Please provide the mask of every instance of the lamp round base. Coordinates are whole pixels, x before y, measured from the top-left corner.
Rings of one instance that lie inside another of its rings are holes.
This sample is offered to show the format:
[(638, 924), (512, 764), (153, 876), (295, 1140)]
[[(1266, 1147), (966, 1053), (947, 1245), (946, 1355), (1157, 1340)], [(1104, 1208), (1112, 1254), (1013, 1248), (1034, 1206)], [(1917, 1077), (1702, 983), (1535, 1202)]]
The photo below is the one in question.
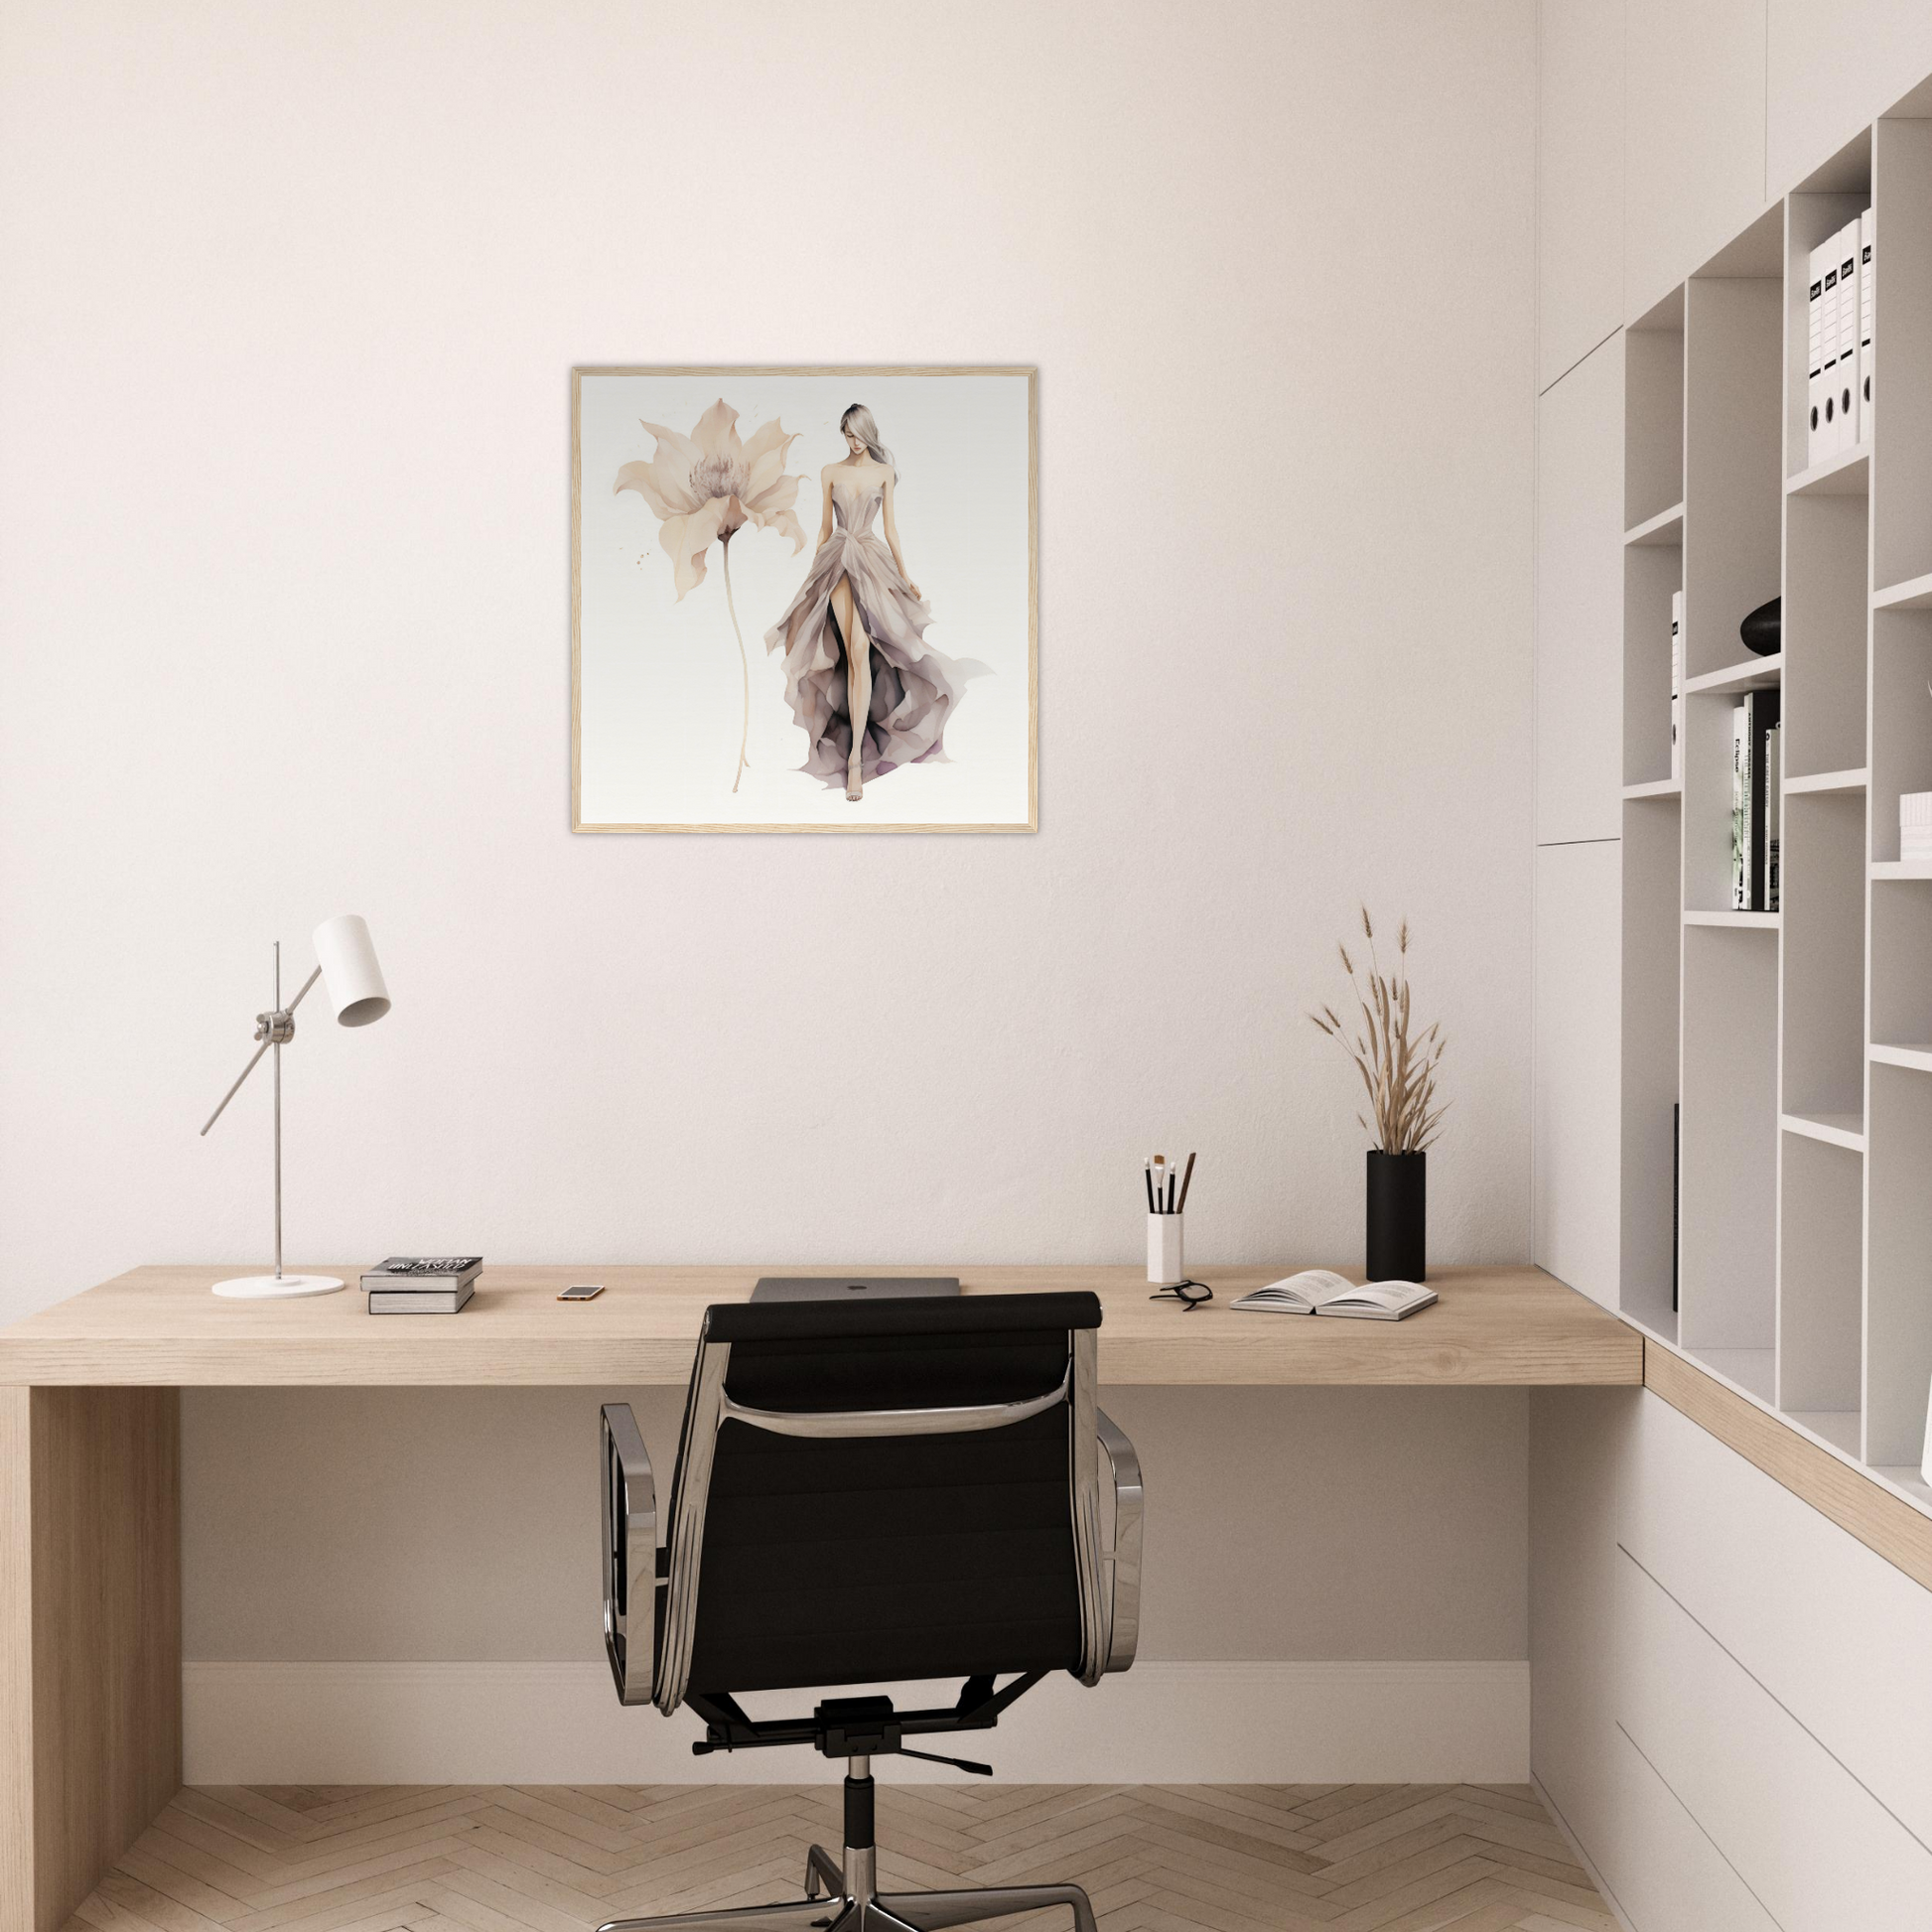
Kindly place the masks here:
[(284, 1275), (230, 1279), (214, 1284), (211, 1291), (215, 1296), (230, 1299), (289, 1299), (340, 1292), (345, 1286), (343, 1279), (310, 1275)]

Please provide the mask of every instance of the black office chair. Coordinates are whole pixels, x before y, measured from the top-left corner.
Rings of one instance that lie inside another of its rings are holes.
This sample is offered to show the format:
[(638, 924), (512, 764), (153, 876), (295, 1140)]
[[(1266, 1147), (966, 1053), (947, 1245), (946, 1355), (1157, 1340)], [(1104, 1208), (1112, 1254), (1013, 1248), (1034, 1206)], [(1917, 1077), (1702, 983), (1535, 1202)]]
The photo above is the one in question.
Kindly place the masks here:
[[(690, 1708), (707, 1725), (694, 1753), (805, 1742), (846, 1761), (843, 1861), (811, 1847), (802, 1901), (613, 1922), (603, 1932), (928, 1932), (1056, 1905), (1070, 1906), (1078, 1932), (1095, 1932), (1090, 1901), (1074, 1884), (878, 1894), (871, 1758), (896, 1752), (990, 1775), (990, 1767), (909, 1748), (906, 1739), (987, 1727), (1048, 1673), (1064, 1669), (1087, 1685), (1132, 1665), (1137, 1639), (1143, 1489), (1133, 1446), (1095, 1405), (1098, 1299), (1086, 1293), (729, 1306), (708, 1309), (689, 1387), (664, 1548), (659, 1550), (653, 1472), (628, 1406), (603, 1408), (607, 1650), (621, 1703)], [(964, 1681), (953, 1705), (898, 1712), (885, 1695), (829, 1698), (808, 1717), (753, 1720), (736, 1701), (743, 1693), (957, 1677)], [(1112, 1471), (1102, 1496), (1100, 1453)]]

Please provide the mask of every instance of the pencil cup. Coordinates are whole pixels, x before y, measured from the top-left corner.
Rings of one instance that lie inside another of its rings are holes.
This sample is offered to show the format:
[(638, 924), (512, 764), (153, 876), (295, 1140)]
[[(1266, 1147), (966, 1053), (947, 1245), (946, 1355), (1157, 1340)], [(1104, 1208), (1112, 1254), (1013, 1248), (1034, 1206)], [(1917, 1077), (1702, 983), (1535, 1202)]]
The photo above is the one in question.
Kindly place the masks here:
[(1183, 1214), (1156, 1214), (1147, 1216), (1147, 1261), (1149, 1282), (1161, 1286), (1176, 1284), (1186, 1279), (1183, 1258)]

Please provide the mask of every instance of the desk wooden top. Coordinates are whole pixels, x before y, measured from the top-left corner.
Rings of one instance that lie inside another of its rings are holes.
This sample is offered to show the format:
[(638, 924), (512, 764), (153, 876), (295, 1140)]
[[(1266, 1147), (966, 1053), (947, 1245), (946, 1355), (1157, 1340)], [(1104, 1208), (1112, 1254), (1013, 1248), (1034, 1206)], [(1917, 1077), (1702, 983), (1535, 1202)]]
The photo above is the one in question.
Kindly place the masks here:
[[(277, 1303), (215, 1299), (208, 1287), (238, 1270), (198, 1265), (144, 1266), (0, 1330), (0, 1384), (150, 1385), (684, 1385), (704, 1307), (747, 1298), (759, 1274), (829, 1272), (795, 1264), (755, 1267), (583, 1266), (486, 1266), (471, 1305), (457, 1316), (369, 1316), (355, 1284), (360, 1268), (329, 1267), (351, 1285), (340, 1294)], [(1130, 1267), (951, 1267), (875, 1270), (869, 1273), (959, 1273), (966, 1293), (1093, 1289), (1105, 1305), (1098, 1365), (1103, 1383), (1174, 1385), (1638, 1385), (1644, 1376), (1640, 1334), (1534, 1267), (1441, 1269), (1430, 1276), (1440, 1303), (1401, 1322), (1235, 1312), (1229, 1303), (1293, 1267), (1208, 1268), (1217, 1300), (1188, 1313), (1173, 1303), (1151, 1302), (1143, 1271)], [(581, 1305), (554, 1300), (567, 1283), (604, 1281), (605, 1295)]]

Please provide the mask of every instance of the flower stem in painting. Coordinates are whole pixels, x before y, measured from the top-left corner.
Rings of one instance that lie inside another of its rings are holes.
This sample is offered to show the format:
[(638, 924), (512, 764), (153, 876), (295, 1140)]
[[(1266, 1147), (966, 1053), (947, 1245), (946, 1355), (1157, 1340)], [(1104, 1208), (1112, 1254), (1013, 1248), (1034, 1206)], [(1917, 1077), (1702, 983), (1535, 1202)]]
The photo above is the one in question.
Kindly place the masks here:
[(743, 688), (743, 716), (740, 752), (732, 789), (735, 794), (747, 762), (746, 754), (749, 732), (749, 669), (742, 634), (736, 615), (732, 592), (729, 562), (730, 536), (721, 538), (724, 578), (728, 605), (740, 653)]

